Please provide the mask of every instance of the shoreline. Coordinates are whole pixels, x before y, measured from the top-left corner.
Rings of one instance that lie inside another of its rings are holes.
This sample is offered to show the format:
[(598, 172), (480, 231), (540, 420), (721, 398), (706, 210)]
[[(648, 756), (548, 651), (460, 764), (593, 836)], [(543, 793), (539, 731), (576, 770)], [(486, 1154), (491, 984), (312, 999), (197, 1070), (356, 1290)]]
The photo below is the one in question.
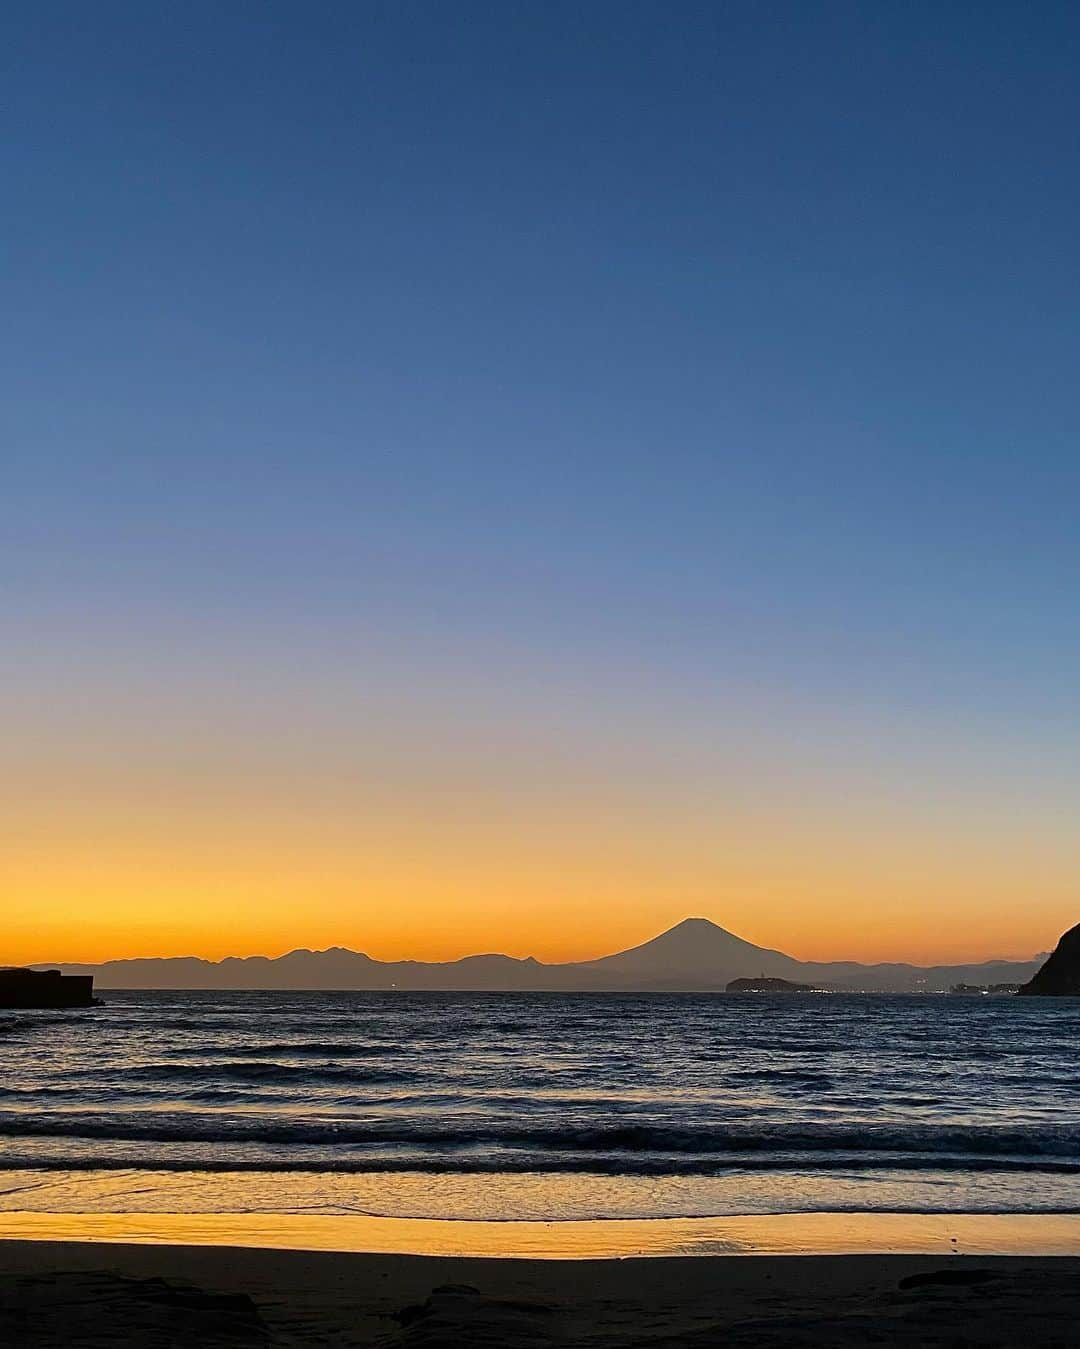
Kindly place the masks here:
[(252, 1249), (223, 1247), (0, 1240), (0, 1340), (32, 1349), (123, 1344), (133, 1349), (168, 1343), (215, 1346), (428, 1346), (487, 1346), (514, 1349), (590, 1344), (619, 1349), (701, 1349), (713, 1346), (917, 1346), (993, 1345), (1064, 1346), (1072, 1344), (1080, 1308), (1080, 1258), (907, 1255), (765, 1255), (752, 1259), (715, 1255), (699, 1259), (493, 1259)]
[(435, 1219), (357, 1214), (118, 1212), (78, 1213), (13, 1210), (0, 1212), (0, 1242), (64, 1242), (287, 1251), (457, 1259), (481, 1258), (543, 1261), (683, 1257), (927, 1256), (1080, 1257), (1080, 1214), (944, 1214), (811, 1212), (727, 1217), (603, 1219), (542, 1221)]

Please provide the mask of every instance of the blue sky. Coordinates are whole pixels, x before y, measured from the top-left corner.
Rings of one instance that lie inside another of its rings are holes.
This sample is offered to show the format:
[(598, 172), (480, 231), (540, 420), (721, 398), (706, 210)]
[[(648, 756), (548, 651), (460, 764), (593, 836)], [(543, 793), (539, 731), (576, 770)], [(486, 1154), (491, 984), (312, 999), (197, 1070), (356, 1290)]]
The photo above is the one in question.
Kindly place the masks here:
[[(1062, 821), (1080, 801), (1076, 693), (1080, 676), (1076, 360), (1080, 15), (1072, 5), (423, 4), (40, 4), (4, 18), (3, 490), (0, 520), (18, 734), (40, 741), (109, 716), (123, 745), (205, 684), (224, 738), (271, 676), (288, 683), (266, 731), (316, 695), (345, 734), (357, 715), (342, 686), (397, 691), (389, 721), (455, 723), (462, 700), (490, 708), (510, 691), (510, 723), (568, 714), (599, 725), (623, 688), (657, 747), (707, 734), (717, 717), (799, 744), (845, 740), (860, 772), (810, 753), (807, 778), (841, 812), (866, 779), (898, 791), (945, 772), (957, 812), (996, 794), (992, 822), (1013, 808), (1019, 780)], [(1058, 887), (1076, 856), (1060, 833)]]

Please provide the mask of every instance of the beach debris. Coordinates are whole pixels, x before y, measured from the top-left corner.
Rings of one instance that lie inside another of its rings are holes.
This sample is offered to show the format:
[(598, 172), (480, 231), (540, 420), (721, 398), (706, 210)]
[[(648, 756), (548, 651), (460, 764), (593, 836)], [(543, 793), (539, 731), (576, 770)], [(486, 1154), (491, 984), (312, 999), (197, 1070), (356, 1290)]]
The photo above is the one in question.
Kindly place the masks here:
[(211, 1292), (183, 1282), (156, 1278), (133, 1278), (105, 1272), (70, 1271), (20, 1277), (3, 1283), (0, 1293), (0, 1345), (31, 1349), (52, 1349), (56, 1346), (77, 1346), (81, 1349), (114, 1349), (118, 1346), (167, 1346), (171, 1349), (265, 1349), (272, 1341), (253, 1301), (245, 1294)]
[(534, 1349), (567, 1343), (566, 1334), (554, 1308), (540, 1303), (486, 1297), (473, 1286), (450, 1284), (436, 1287), (423, 1303), (402, 1308), (394, 1317), (401, 1329), (378, 1343), (384, 1346), (407, 1346), (412, 1349), (460, 1349), (464, 1346), (512, 1346), (516, 1349)]

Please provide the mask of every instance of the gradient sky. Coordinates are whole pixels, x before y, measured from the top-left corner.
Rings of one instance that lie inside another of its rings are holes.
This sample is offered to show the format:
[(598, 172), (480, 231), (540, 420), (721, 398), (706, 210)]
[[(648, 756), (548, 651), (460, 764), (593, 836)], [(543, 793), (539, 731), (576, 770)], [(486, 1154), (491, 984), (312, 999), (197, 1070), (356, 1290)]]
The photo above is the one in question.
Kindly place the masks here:
[(3, 587), (0, 961), (265, 952), (342, 943), (385, 957), (447, 957), (493, 948), (550, 959), (590, 956), (641, 940), (691, 913), (802, 957), (946, 959), (1035, 953), (1080, 917), (1080, 414), (1077, 407), (1080, 10), (1074, 4), (540, 3), (44, 3), (10, 8), (0, 26), (4, 92), (0, 536)]

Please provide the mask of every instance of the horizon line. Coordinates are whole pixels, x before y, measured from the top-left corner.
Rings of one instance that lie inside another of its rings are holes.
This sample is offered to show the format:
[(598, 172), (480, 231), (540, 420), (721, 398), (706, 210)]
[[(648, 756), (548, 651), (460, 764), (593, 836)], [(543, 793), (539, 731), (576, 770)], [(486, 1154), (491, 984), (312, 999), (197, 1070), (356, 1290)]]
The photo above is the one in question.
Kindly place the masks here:
[(531, 955), (519, 957), (495, 950), (473, 952), (443, 960), (424, 960), (406, 956), (395, 959), (382, 959), (355, 948), (333, 944), (324, 948), (294, 947), (273, 956), (257, 952), (244, 955), (229, 954), (216, 959), (191, 953), (180, 955), (139, 955), (110, 957), (100, 960), (34, 960), (25, 966), (61, 965), (98, 966), (136, 961), (195, 961), (217, 967), (232, 961), (239, 962), (257, 960), (273, 963), (295, 955), (326, 955), (337, 952), (362, 958), (378, 965), (412, 964), (426, 966), (454, 965), (468, 960), (499, 959), (521, 964), (536, 964), (546, 968), (587, 964), (638, 949), (691, 923), (701, 923), (758, 949), (783, 955), (801, 964), (814, 965), (849, 964), (871, 968), (893, 965), (919, 969), (947, 968), (951, 966), (1029, 963), (1047, 956), (1053, 947), (1027, 955), (998, 955), (975, 959), (940, 961), (925, 965), (909, 960), (889, 960), (865, 961), (843, 957), (827, 959), (805, 959), (774, 947), (762, 947), (708, 918), (691, 915), (649, 937), (625, 947), (577, 960), (543, 961)]

